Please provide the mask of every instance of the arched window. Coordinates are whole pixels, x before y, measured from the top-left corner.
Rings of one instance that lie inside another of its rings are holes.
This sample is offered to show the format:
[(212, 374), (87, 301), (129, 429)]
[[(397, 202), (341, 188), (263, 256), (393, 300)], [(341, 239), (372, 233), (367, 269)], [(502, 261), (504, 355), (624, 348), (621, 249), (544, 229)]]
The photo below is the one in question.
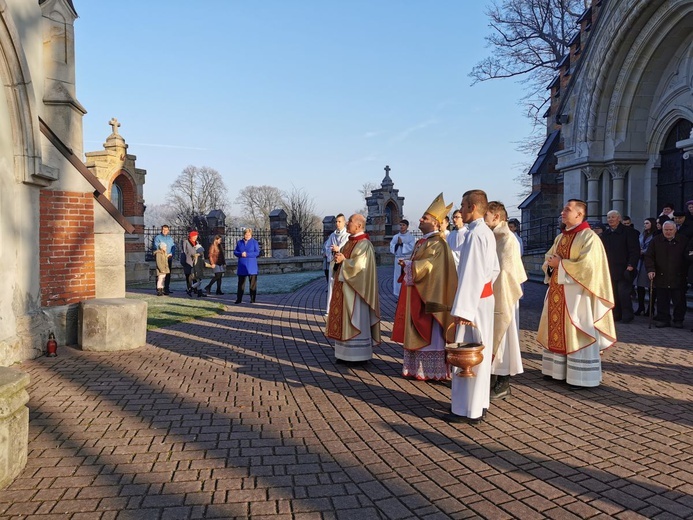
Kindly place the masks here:
[(123, 213), (123, 195), (121, 187), (114, 183), (111, 189), (111, 201), (116, 208), (117, 208), (120, 213)]

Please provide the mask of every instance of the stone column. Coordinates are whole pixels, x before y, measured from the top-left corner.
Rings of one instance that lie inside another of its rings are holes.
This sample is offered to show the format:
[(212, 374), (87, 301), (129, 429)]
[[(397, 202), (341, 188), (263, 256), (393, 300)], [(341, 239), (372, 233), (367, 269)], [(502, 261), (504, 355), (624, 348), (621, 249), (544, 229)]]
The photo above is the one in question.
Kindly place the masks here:
[(4, 489), (19, 475), (26, 465), (28, 452), (29, 409), (26, 405), (29, 400), (29, 395), (26, 389), (29, 383), (29, 375), (8, 367), (0, 367), (0, 489)]
[(283, 209), (275, 209), (269, 214), (271, 239), (272, 255), (273, 258), (288, 258), (288, 237), (287, 214)]
[(609, 166), (608, 170), (612, 179), (612, 200), (611, 209), (618, 211), (623, 217), (625, 210), (625, 177), (629, 169), (629, 166), (613, 164)]
[(322, 222), (323, 224), (323, 240), (327, 240), (329, 236), (336, 228), (336, 216), (325, 216)]
[(587, 211), (588, 217), (602, 215), (599, 206), (599, 180), (602, 173), (602, 169), (596, 167), (590, 166), (581, 169), (582, 174), (587, 178)]

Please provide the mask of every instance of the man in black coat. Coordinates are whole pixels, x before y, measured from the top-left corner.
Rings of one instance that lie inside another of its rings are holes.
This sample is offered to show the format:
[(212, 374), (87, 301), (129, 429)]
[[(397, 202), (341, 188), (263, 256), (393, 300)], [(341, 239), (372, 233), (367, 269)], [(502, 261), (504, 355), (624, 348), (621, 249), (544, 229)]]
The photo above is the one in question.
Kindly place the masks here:
[(686, 279), (687, 267), (687, 239), (676, 232), (676, 224), (672, 221), (666, 221), (662, 227), (662, 233), (653, 238), (645, 254), (645, 265), (649, 276), (657, 290), (657, 320), (655, 324), (657, 328), (667, 327), (671, 325), (670, 301), (673, 305), (673, 327), (682, 329), (686, 308), (686, 300), (685, 296), (687, 287)]
[(607, 226), (601, 237), (607, 256), (615, 302), (615, 307), (613, 312), (614, 320), (629, 323), (633, 321), (634, 314), (630, 297), (640, 253), (638, 234), (632, 227), (624, 226), (621, 222), (621, 215), (617, 210), (607, 212)]

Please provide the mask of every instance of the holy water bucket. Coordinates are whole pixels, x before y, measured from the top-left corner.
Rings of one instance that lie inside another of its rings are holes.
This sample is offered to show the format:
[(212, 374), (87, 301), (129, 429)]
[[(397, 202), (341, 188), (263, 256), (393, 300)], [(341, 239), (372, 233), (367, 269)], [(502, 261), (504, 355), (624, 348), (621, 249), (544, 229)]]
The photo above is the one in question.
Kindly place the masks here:
[(460, 377), (476, 377), (472, 368), (482, 362), (484, 345), (479, 343), (460, 343), (445, 345), (446, 357), (446, 361), (451, 365), (461, 369), (456, 373)]

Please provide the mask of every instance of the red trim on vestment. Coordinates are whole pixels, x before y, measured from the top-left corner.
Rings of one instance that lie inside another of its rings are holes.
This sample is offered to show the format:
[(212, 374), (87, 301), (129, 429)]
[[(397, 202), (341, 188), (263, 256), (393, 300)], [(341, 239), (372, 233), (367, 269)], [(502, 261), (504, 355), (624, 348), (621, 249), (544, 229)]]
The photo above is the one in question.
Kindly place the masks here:
[(493, 295), (493, 287), (492, 282), (487, 282), (484, 286), (480, 297), (481, 299), (489, 297)]
[(431, 343), (433, 323), (433, 315), (425, 312), (425, 304), (417, 290), (416, 286), (404, 286), (399, 298), (391, 337), (392, 340), (400, 343), (404, 343), (404, 336), (405, 324), (407, 319), (406, 310), (406, 289), (411, 288), (410, 299), (410, 310), (412, 323), (419, 334), (427, 343), (427, 345)]
[(589, 223), (585, 221), (583, 221), (583, 222), (574, 228), (570, 230), (563, 230), (561, 233), (565, 235), (574, 234), (585, 229), (589, 229), (590, 227)]

